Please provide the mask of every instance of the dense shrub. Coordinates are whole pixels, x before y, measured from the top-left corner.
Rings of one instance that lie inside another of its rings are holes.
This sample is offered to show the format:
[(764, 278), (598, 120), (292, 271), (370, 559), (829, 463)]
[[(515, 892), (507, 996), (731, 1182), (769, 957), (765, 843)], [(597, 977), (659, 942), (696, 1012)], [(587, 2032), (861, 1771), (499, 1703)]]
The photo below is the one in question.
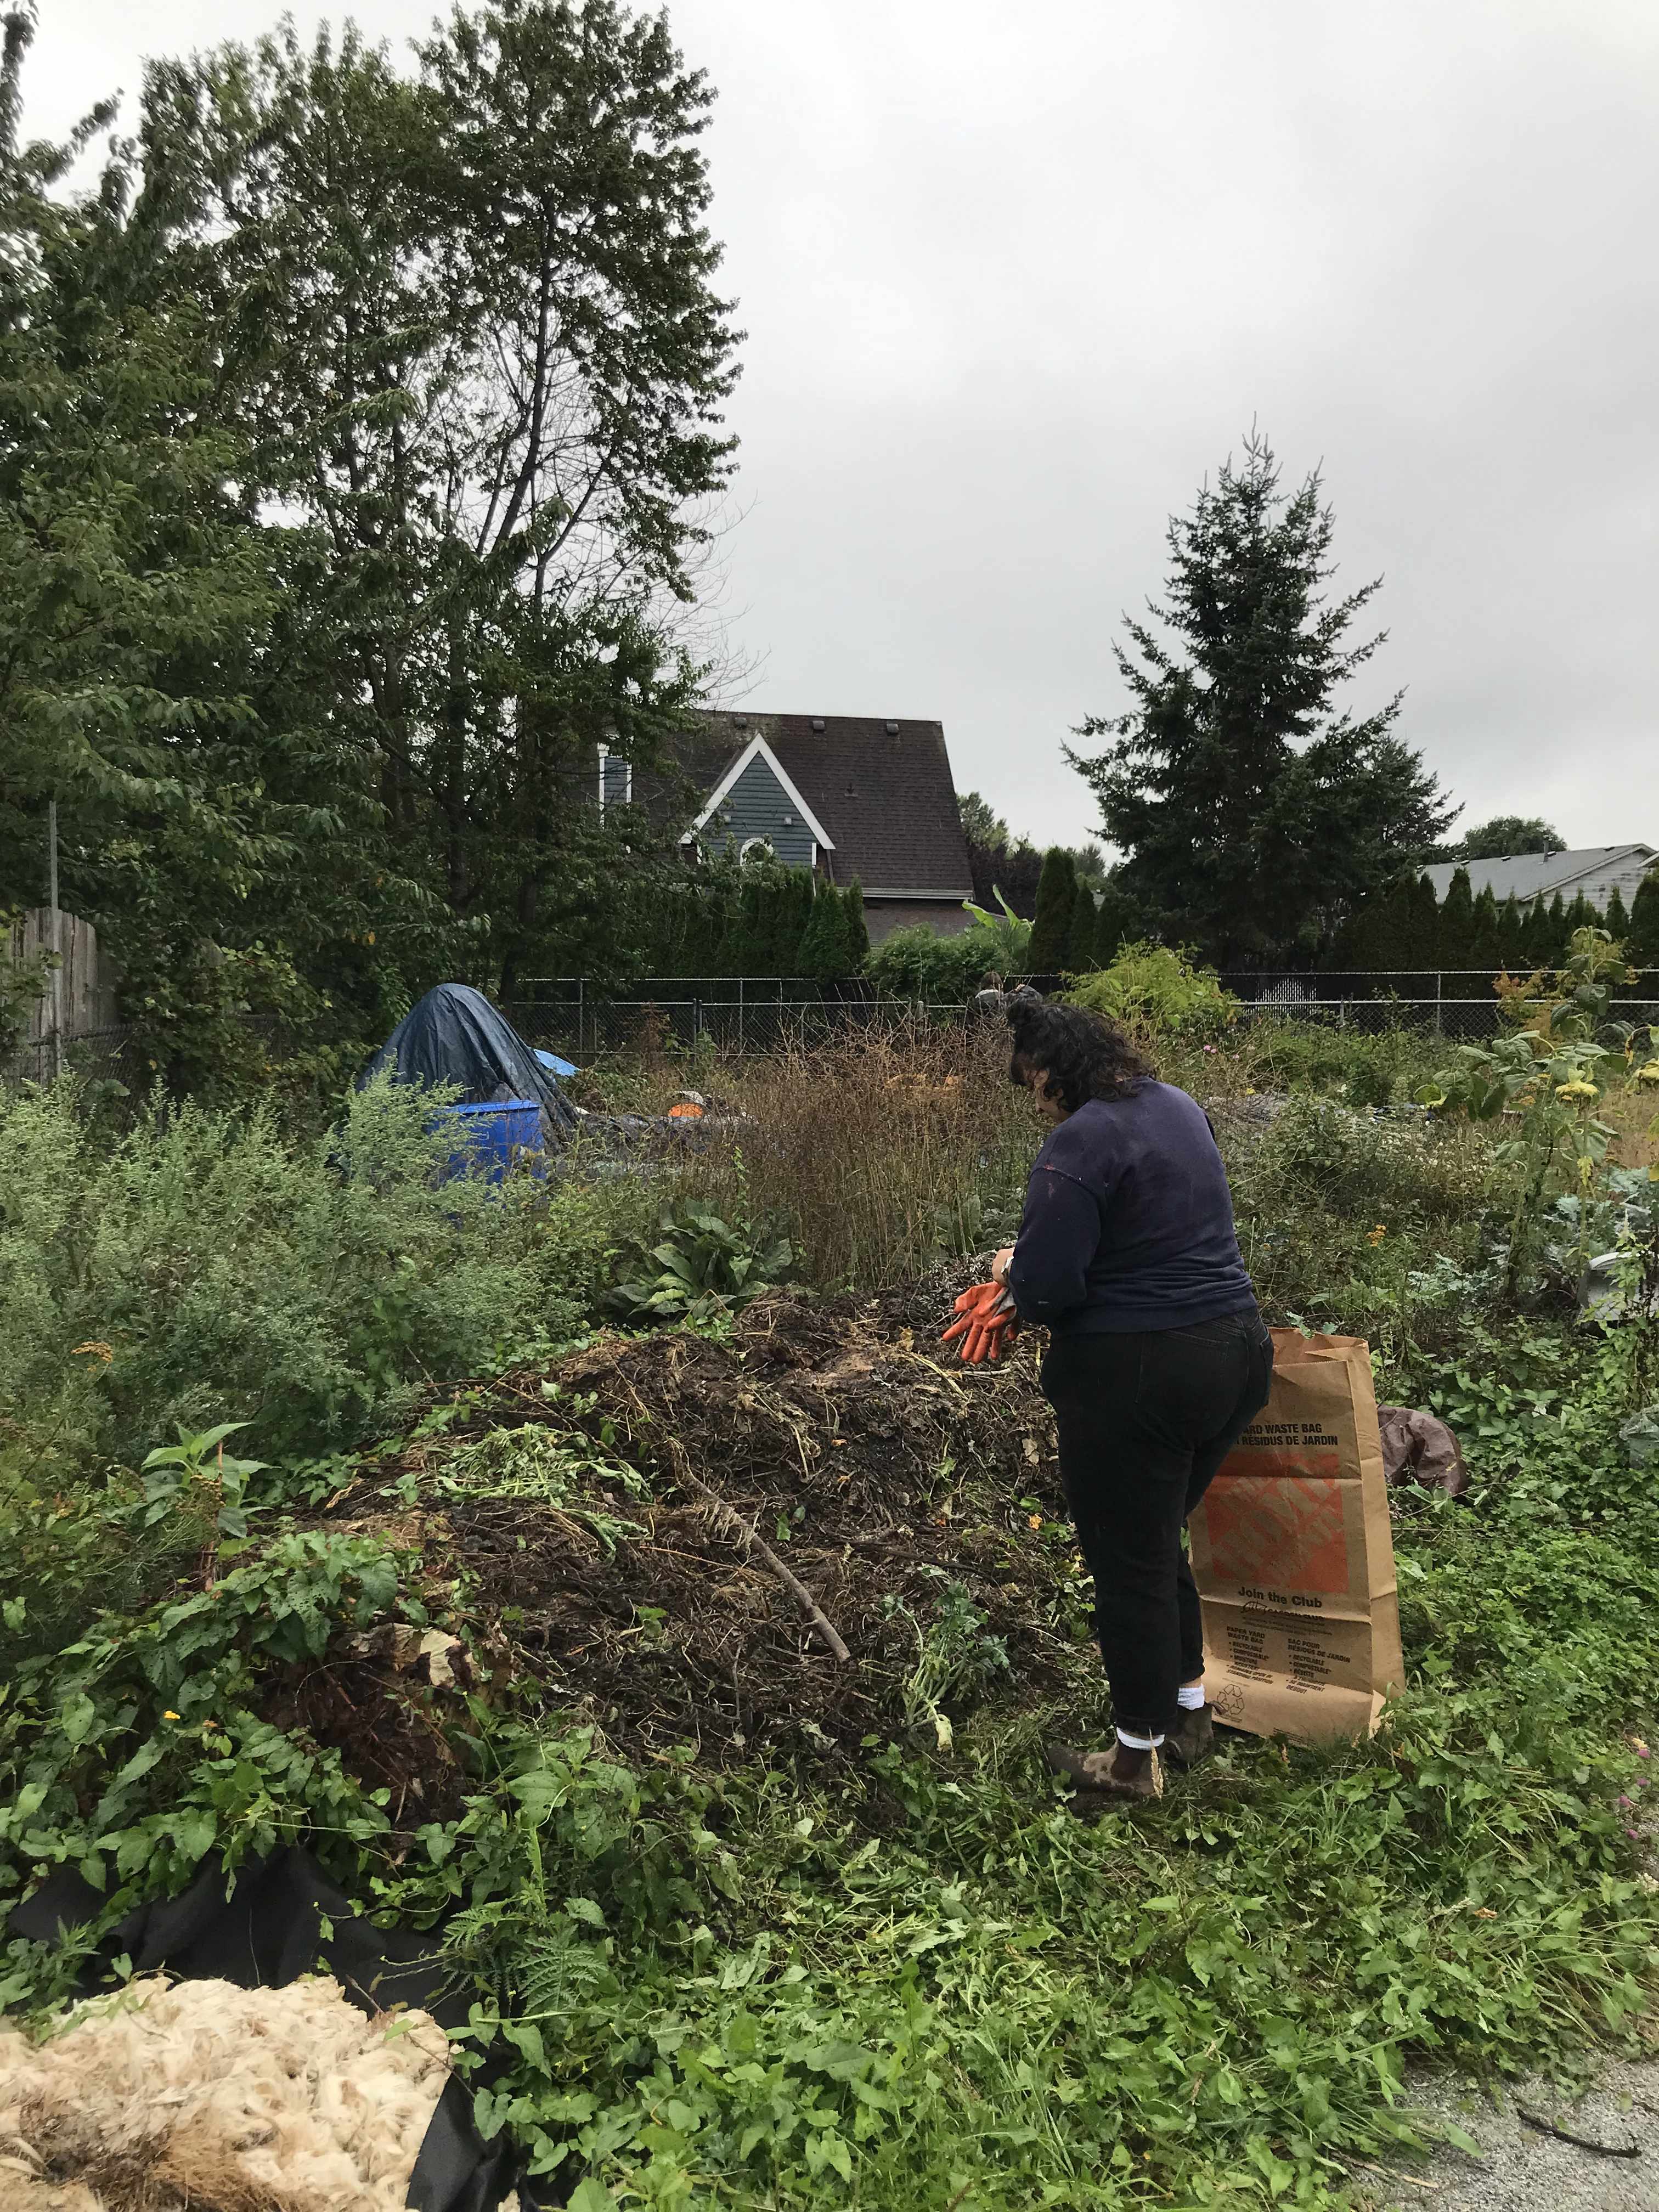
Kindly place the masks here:
[(77, 1115), (72, 1085), (0, 1094), (0, 1401), (9, 1411), (0, 1439), (46, 1468), (101, 1455), (134, 1462), (174, 1431), (232, 1418), (253, 1421), (245, 1445), (263, 1453), (324, 1447), (396, 1408), (423, 1379), (465, 1374), (526, 1337), (565, 1334), (580, 1326), (607, 1271), (611, 1224), (632, 1220), (644, 1200), (629, 1182), (435, 1182), (453, 1143), (433, 1114), (430, 1094), (380, 1085), (351, 1098), (333, 1142), (285, 1143), (269, 1110), (240, 1116), (184, 1107), (153, 1115), (115, 1143), (100, 1140)]
[(866, 957), (863, 965), (882, 996), (919, 1000), (935, 1006), (962, 1006), (989, 974), (1008, 978), (1027, 972), (1031, 926), (1010, 913), (970, 908), (970, 926), (954, 936), (940, 936), (927, 924), (917, 924), (892, 933)]

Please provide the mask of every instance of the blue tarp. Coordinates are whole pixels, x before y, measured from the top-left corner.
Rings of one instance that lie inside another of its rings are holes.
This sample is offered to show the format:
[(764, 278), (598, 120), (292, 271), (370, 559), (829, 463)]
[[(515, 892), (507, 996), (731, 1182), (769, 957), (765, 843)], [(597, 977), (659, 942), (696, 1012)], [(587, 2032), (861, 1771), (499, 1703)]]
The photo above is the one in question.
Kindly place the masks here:
[(465, 1102), (483, 1105), (503, 1095), (514, 1100), (532, 1102), (539, 1110), (544, 1141), (556, 1145), (575, 1126), (576, 1114), (560, 1090), (556, 1077), (479, 990), (456, 984), (442, 984), (428, 993), (398, 1026), (358, 1079), (359, 1089), (385, 1071), (401, 1082), (459, 1086)]

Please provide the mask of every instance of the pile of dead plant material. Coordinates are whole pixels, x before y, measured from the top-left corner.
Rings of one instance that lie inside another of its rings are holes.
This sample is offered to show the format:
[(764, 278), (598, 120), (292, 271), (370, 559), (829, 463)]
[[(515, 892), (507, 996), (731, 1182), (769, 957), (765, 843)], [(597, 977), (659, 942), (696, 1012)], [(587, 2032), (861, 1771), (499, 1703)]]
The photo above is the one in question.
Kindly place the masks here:
[(1059, 1512), (1050, 1419), (1036, 1387), (1036, 1345), (1021, 1342), (1004, 1366), (966, 1371), (939, 1352), (936, 1333), (957, 1270), (923, 1290), (860, 1304), (778, 1293), (749, 1309), (725, 1342), (685, 1330), (602, 1338), (571, 1356), (457, 1393), (401, 1455), (374, 1470), (380, 1499), (353, 1498), (349, 1526), (372, 1528), (380, 1504), (403, 1540), (419, 1542), (428, 1572), (449, 1573), (478, 1628), (562, 1710), (594, 1721), (619, 1747), (648, 1752), (689, 1741), (719, 1759), (784, 1744), (854, 1751), (864, 1736), (906, 1728), (945, 1744), (964, 1711), (1003, 1696), (1025, 1705), (1077, 1678), (1082, 1601), (1073, 1547)]
[(9, 2212), (391, 2212), (404, 2204), (420, 2147), (450, 2069), (447, 2038), (426, 2013), (369, 2019), (327, 1978), (307, 1978), (281, 1989), (246, 1990), (214, 1979), (168, 1984), (155, 1976), (76, 2008), (48, 2041), (35, 2045), (15, 2030), (0, 2027), (0, 2201)]

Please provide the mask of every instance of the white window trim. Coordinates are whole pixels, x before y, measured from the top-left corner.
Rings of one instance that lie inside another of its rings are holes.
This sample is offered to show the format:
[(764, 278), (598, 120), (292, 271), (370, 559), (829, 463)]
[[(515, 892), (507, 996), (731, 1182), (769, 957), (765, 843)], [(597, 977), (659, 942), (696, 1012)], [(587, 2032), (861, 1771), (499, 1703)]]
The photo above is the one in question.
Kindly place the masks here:
[(775, 850), (769, 838), (761, 834), (746, 838), (739, 848), (738, 859), (740, 864), (747, 860), (757, 848), (772, 858), (776, 858)]
[[(605, 813), (607, 803), (605, 770), (611, 750), (605, 743), (598, 744), (599, 763), (599, 806), (601, 816)], [(630, 757), (624, 760), (623, 786), (619, 805), (632, 805), (634, 794), (633, 763)]]
[(719, 783), (702, 811), (680, 841), (683, 844), (694, 842), (749, 765), (757, 757), (763, 757), (793, 805), (797, 808), (816, 846), (830, 852), (836, 847), (762, 735), (755, 737)]

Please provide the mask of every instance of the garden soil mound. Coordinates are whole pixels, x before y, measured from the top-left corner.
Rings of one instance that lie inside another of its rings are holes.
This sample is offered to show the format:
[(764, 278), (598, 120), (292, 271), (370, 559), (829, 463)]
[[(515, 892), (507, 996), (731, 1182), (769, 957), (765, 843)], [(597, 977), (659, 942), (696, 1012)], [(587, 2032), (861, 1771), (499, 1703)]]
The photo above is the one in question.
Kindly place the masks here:
[(82, 2005), (47, 2043), (34, 2046), (15, 2031), (0, 2027), (0, 2202), (8, 2212), (397, 2212), (406, 2202), (410, 2173), (449, 2070), (447, 2038), (427, 2014), (406, 2013), (397, 2023), (365, 2017), (326, 1977), (306, 1978), (278, 1990), (244, 1990), (219, 1980), (168, 1983), (158, 1977), (136, 1982), (119, 1999)]
[[(1036, 1386), (1036, 1344), (1025, 1340), (998, 1367), (964, 1370), (938, 1346), (938, 1329), (973, 1267), (963, 1266), (863, 1305), (775, 1293), (747, 1310), (726, 1344), (675, 1329), (634, 1339), (607, 1335), (560, 1361), (519, 1370), (458, 1395), (454, 1420), (374, 1471), (387, 1511), (330, 1517), (420, 1545), (428, 1573), (456, 1578), (483, 1632), (483, 1645), (538, 1678), (573, 1717), (594, 1721), (619, 1749), (649, 1753), (686, 1742), (721, 1760), (786, 1742), (854, 1752), (864, 1735), (910, 1724), (931, 1737), (939, 1722), (1004, 1690), (1027, 1705), (1076, 1678), (1079, 1648), (1072, 1538), (1060, 1521), (1051, 1421)], [(574, 1440), (598, 1466), (557, 1503), (520, 1494), (446, 1495), (442, 1481), (427, 1483), (416, 1510), (394, 1509), (384, 1493), (399, 1477), (439, 1475), (470, 1445), (511, 1446), (512, 1433), (537, 1428)], [(846, 1644), (842, 1662), (750, 1533), (790, 1570)], [(645, 1479), (637, 1496), (616, 1480), (617, 1461)]]

